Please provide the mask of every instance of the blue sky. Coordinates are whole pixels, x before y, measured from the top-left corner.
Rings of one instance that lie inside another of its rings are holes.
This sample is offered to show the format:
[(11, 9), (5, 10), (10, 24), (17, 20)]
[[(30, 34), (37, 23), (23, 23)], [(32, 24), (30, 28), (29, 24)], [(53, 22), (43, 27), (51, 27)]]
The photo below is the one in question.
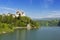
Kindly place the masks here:
[(15, 13), (15, 11), (19, 9), (19, 10), (23, 10), (26, 14), (27, 15), (31, 17), (32, 18), (40, 18), (49, 17), (47, 18), (52, 17), (60, 17), (60, 0), (0, 0), (0, 13), (9, 13), (7, 12)]

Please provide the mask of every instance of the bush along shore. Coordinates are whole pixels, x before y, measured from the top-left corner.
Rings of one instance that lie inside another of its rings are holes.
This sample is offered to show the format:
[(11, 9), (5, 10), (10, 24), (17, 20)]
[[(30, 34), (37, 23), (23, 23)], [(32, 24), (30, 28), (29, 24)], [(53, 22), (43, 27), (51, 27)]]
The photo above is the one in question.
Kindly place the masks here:
[(11, 32), (15, 30), (13, 29), (20, 28), (29, 28), (27, 29), (34, 28), (38, 28), (39, 27), (39, 23), (38, 22), (33, 20), (29, 17), (25, 15), (25, 13), (21, 11), (17, 11), (16, 14), (9, 13), (0, 15), (0, 34), (3, 33)]

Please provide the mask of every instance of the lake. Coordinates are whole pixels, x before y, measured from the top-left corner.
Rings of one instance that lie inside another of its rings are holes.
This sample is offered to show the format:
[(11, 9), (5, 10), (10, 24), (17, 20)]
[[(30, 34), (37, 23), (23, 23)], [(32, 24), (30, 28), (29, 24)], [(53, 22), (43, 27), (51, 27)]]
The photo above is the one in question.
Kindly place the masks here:
[(29, 30), (23, 29), (18, 29), (13, 32), (0, 35), (0, 40), (60, 40), (60, 27), (42, 27), (38, 29)]

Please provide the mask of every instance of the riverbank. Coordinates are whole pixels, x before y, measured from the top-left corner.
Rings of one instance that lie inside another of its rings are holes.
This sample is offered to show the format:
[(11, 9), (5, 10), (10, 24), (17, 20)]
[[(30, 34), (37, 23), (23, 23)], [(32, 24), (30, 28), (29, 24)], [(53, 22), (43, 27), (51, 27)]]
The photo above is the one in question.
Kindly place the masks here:
[(5, 34), (6, 33), (13, 32), (13, 30), (9, 30), (11, 31), (6, 32), (8, 31), (4, 31), (0, 32), (0, 34)]
[[(4, 34), (7, 33), (12, 32), (16, 29), (28, 29), (26, 30), (34, 29), (31, 27), (32, 28), (24, 27), (13, 27), (13, 30), (8, 31), (4, 31), (0, 32), (0, 34)], [(35, 27), (34, 27), (35, 30), (37, 28)]]
[[(29, 30), (28, 31), (24, 29), (21, 30), (20, 29), (18, 29), (13, 32), (10, 33), (2, 34), (0, 35), (0, 40), (25, 40), (26, 39), (26, 40), (44, 40), (45, 39), (45, 40), (50, 40), (50, 39), (53, 40), (53, 39), (59, 40), (60, 39), (60, 27), (56, 26), (56, 27), (50, 27), (50, 26), (49, 27), (42, 27), (37, 30), (34, 29), (33, 30)], [(43, 39), (43, 38), (45, 38)], [(51, 38), (52, 38), (52, 39)]]

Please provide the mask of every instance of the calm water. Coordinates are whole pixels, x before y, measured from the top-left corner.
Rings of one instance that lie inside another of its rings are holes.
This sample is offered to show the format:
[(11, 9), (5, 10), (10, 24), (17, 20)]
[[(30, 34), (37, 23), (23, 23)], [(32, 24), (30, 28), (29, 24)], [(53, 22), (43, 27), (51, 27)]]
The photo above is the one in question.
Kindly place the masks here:
[(34, 30), (25, 30), (19, 29), (11, 33), (7, 33), (7, 34), (0, 35), (0, 40), (60, 40), (60, 27), (43, 27), (37, 30), (33, 29)]

